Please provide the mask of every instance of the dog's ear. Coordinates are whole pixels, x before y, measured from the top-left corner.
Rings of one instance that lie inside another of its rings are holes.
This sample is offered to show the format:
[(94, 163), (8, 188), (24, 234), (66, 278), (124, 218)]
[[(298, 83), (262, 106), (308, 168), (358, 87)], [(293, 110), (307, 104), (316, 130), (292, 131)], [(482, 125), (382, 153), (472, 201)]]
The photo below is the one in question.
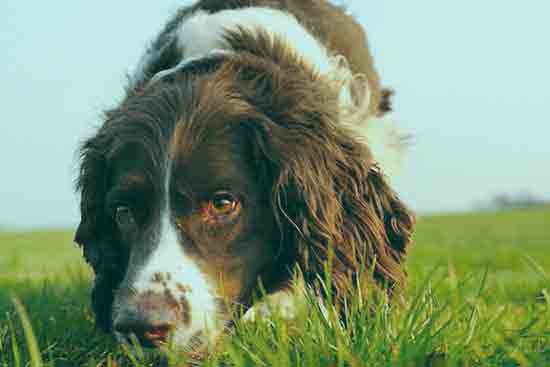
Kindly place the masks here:
[(97, 137), (86, 142), (81, 149), (81, 164), (76, 186), (81, 195), (81, 221), (76, 231), (74, 240), (83, 250), (84, 259), (91, 265), (95, 275), (92, 293), (92, 308), (96, 316), (96, 324), (107, 332), (110, 328), (110, 311), (113, 300), (113, 291), (116, 285), (116, 253), (108, 246), (109, 242), (107, 236), (108, 231), (103, 213), (107, 179), (107, 166), (104, 154), (97, 146)]
[(394, 288), (402, 288), (406, 282), (406, 273), (402, 264), (411, 242), (416, 221), (415, 216), (389, 185), (387, 176), (381, 172), (378, 166), (374, 166), (369, 170), (365, 184), (364, 200), (366, 207), (358, 223), (350, 224), (368, 227), (367, 238), (370, 240), (367, 245), (367, 252), (374, 254), (375, 258), (370, 260), (375, 261), (375, 276), (390, 286), (390, 290)]
[(75, 234), (74, 241), (82, 247), (86, 261), (95, 269), (99, 267), (100, 263), (100, 258), (99, 249), (94, 244), (99, 241), (101, 233), (101, 214), (104, 203), (106, 184), (106, 161), (102, 153), (94, 147), (93, 141), (88, 141), (81, 149), (81, 157), (80, 170), (76, 185), (77, 190), (81, 196), (80, 208), (81, 216), (81, 220)]
[(402, 262), (410, 243), (414, 225), (414, 216), (388, 184), (387, 180), (375, 164), (367, 148), (352, 138), (320, 124), (307, 129), (290, 129), (278, 138), (273, 135), (270, 140), (279, 146), (271, 151), (271, 159), (278, 155), (277, 173), (273, 190), (273, 205), (276, 216), (284, 229), (284, 243), (291, 246), (290, 251), (298, 254), (298, 262), (304, 273), (313, 282), (325, 273), (325, 263), (330, 265), (333, 289), (338, 298), (345, 298), (355, 283), (357, 275), (372, 266), (376, 280), (388, 286), (392, 290), (405, 284), (406, 277)]

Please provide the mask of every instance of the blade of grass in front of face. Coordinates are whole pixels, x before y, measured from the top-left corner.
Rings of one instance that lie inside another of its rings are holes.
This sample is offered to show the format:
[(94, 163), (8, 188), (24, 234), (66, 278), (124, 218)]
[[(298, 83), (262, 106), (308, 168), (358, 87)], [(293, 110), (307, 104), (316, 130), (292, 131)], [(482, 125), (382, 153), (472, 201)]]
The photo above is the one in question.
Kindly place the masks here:
[(31, 366), (36, 367), (42, 367), (43, 363), (37, 341), (35, 336), (27, 313), (23, 305), (18, 298), (12, 296), (12, 301), (15, 307), (17, 313), (20, 319), (23, 329), (29, 353), (31, 360)]
[(17, 339), (14, 326), (9, 313), (6, 313), (6, 319), (8, 324), (8, 328), (10, 333), (10, 337), (14, 366), (16, 367), (20, 367), (21, 365), (21, 357)]

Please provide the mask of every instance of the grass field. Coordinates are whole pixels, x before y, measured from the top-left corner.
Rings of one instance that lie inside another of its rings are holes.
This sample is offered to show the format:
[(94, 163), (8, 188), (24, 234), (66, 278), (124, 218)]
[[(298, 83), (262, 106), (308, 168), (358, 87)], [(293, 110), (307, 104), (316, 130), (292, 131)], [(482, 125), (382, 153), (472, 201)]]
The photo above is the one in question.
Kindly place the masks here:
[[(407, 266), (411, 281), (407, 294), (407, 302), (390, 307), (383, 298), (357, 296), (348, 310), (346, 326), (340, 325), (336, 318), (325, 318), (314, 304), (304, 308), (295, 321), (289, 323), (278, 319), (237, 325), (234, 333), (223, 340), (217, 350), (198, 364), (208, 366), (524, 366), (550, 366), (550, 208), (509, 212), (421, 217)], [(182, 356), (170, 356), (164, 359), (139, 350), (131, 352), (113, 342), (111, 338), (95, 330), (89, 303), (90, 274), (80, 257), (80, 250), (71, 243), (72, 232), (6, 232), (0, 233), (0, 366), (148, 366), (157, 364), (185, 366)], [(21, 301), (32, 325), (33, 335), (25, 325), (25, 311), (17, 312), (12, 299), (15, 295)]]

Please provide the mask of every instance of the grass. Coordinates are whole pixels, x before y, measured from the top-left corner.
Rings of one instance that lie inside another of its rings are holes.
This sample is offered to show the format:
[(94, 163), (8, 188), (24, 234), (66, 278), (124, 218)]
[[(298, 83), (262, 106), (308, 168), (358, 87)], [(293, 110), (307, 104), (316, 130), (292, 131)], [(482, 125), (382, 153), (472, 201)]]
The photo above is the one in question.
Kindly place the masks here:
[[(550, 208), (504, 212), (423, 217), (419, 219), (415, 242), (407, 265), (411, 281), (404, 304), (389, 305), (383, 297), (356, 295), (348, 309), (344, 327), (330, 311), (326, 318), (313, 300), (306, 301), (296, 320), (287, 323), (274, 315), (273, 319), (244, 324), (238, 322), (232, 335), (226, 337), (209, 357), (197, 364), (205, 366), (544, 366), (550, 366)], [(156, 365), (185, 366), (184, 358), (175, 355), (162, 358), (144, 351), (129, 351), (95, 329), (88, 296), (91, 275), (81, 259), (79, 249), (71, 243), (71, 232), (54, 232), (0, 233), (0, 366), (151, 366)]]

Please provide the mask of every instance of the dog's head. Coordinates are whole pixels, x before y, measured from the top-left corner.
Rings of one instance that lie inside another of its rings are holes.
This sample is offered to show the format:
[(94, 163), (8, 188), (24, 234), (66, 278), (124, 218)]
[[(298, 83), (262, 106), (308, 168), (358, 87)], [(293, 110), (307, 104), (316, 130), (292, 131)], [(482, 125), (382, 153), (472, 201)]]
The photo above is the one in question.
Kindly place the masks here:
[(230, 321), (227, 304), (251, 305), (260, 281), (268, 293), (286, 286), (295, 266), (299, 266), (307, 282), (314, 284), (330, 259), (333, 291), (340, 300), (350, 293), (361, 265), (373, 266), (375, 278), (393, 288), (404, 284), (405, 275), (400, 264), (409, 243), (413, 225), (413, 216), (389, 186), (357, 124), (366, 118), (367, 109), (359, 103), (344, 106), (343, 100), (362, 100), (363, 95), (342, 79), (317, 73), (283, 44), (261, 34), (253, 35), (242, 32), (227, 37), (235, 53), (205, 58), (152, 82), (146, 87), (130, 93), (120, 107), (107, 113), (106, 121), (96, 134), (83, 145), (79, 180), (82, 220), (75, 236), (96, 275), (92, 299), (98, 325), (107, 330), (113, 329), (122, 336), (134, 333), (146, 344), (157, 346), (166, 342), (169, 334), (174, 344), (185, 347), (198, 345), (209, 335), (215, 337)]

